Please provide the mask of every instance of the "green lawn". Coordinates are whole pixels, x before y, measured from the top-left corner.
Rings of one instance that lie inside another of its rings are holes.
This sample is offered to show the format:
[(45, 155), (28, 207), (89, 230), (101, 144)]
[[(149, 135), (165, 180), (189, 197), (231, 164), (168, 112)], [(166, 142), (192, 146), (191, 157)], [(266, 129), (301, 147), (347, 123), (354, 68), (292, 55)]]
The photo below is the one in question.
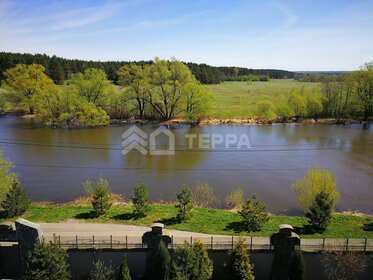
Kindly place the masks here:
[(288, 94), (294, 87), (298, 93), (303, 86), (305, 87), (306, 93), (314, 91), (318, 92), (320, 83), (300, 82), (290, 79), (279, 79), (266, 82), (253, 82), (250, 86), (245, 82), (226, 82), (219, 84), (209, 86), (210, 90), (216, 95), (216, 99), (215, 104), (211, 113), (211, 118), (221, 119), (224, 118), (252, 117), (255, 113), (257, 103), (264, 100), (270, 100), (275, 106), (283, 102), (287, 102)]
[[(174, 220), (178, 210), (172, 205), (164, 205), (156, 204), (151, 206), (151, 210), (147, 217), (139, 219), (133, 219), (132, 214), (133, 209), (131, 206), (125, 207), (116, 206), (111, 209), (107, 216), (96, 218), (92, 218), (90, 212), (93, 208), (86, 206), (51, 206), (45, 207), (37, 206), (33, 206), (21, 217), (36, 222), (58, 222), (70, 219), (83, 219), (88, 222), (128, 224), (133, 225), (149, 226), (154, 222), (161, 222), (165, 224), (166, 228), (213, 234), (240, 235), (267, 236), (278, 230), (278, 225), (284, 223), (291, 224), (303, 238), (318, 238), (322, 237), (335, 238), (373, 238), (373, 230), (372, 226), (373, 220), (362, 217), (334, 214), (333, 221), (324, 234), (303, 234), (303, 226), (307, 224), (305, 217), (283, 216), (271, 216), (269, 220), (260, 232), (250, 233), (241, 230), (240, 217), (237, 213), (222, 210), (199, 208), (194, 208), (192, 218), (188, 221), (183, 223), (179, 223)], [(368, 229), (363, 228), (369, 223)], [(4, 219), (0, 220), (1, 223)]]

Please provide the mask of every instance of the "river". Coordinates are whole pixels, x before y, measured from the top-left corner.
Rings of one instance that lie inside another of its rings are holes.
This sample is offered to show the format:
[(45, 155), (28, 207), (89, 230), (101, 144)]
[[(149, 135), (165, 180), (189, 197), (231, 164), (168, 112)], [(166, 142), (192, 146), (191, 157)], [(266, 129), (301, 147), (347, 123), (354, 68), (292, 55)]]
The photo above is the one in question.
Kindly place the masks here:
[[(341, 198), (337, 206), (338, 211), (356, 210), (373, 215), (373, 125), (335, 125), (307, 124), (297, 125), (291, 124), (238, 126), (228, 125), (196, 127), (181, 125), (170, 129), (175, 136), (175, 155), (143, 155), (138, 150), (131, 151), (123, 155), (122, 134), (132, 126), (126, 125), (115, 125), (99, 128), (52, 128), (40, 126), (37, 120), (7, 116), (0, 118), (0, 145), (6, 157), (14, 163), (22, 183), (31, 198), (36, 201), (66, 202), (84, 194), (82, 182), (89, 178), (94, 179), (101, 175), (109, 181), (111, 191), (131, 197), (135, 185), (141, 181), (148, 186), (151, 199), (168, 201), (175, 198), (175, 194), (185, 183), (189, 186), (207, 182), (222, 201), (231, 190), (239, 186), (243, 189), (246, 197), (254, 193), (266, 204), (270, 212), (278, 214), (299, 214), (290, 185), (307, 174), (307, 169), (317, 166), (328, 169), (335, 174)], [(168, 147), (168, 142), (164, 134), (156, 137), (155, 149)], [(148, 125), (138, 127), (148, 135), (160, 125)], [(232, 140), (236, 137), (238, 141), (243, 134), (242, 142), (235, 145)], [(193, 134), (196, 138), (184, 137)], [(211, 147), (215, 139), (216, 147)]]

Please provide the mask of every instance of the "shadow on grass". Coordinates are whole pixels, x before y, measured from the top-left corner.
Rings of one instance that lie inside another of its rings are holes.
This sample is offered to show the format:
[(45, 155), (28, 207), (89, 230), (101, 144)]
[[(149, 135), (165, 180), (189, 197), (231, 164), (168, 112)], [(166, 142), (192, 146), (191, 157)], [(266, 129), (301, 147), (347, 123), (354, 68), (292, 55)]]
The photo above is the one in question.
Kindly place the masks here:
[(373, 221), (367, 221), (367, 222), (363, 224), (363, 230), (366, 231), (373, 231)]
[(161, 223), (167, 226), (168, 226), (181, 223), (181, 221), (176, 217), (173, 217), (169, 218), (165, 218), (157, 221), (155, 222)]
[(235, 221), (237, 222), (232, 222), (228, 224), (225, 228), (225, 230), (232, 230), (236, 233), (246, 232), (245, 224), (241, 221)]
[(87, 213), (81, 213), (74, 216), (77, 219), (92, 219), (97, 217), (94, 211), (91, 211)]
[(317, 233), (321, 233), (317, 231), (310, 225), (308, 224), (301, 226), (294, 226), (294, 232), (298, 234), (307, 235), (309, 234), (310, 235)]
[(131, 219), (135, 220), (140, 218), (142, 218), (137, 215), (133, 213), (125, 213), (117, 215), (116, 215), (112, 217), (112, 219), (119, 220), (133, 220)]

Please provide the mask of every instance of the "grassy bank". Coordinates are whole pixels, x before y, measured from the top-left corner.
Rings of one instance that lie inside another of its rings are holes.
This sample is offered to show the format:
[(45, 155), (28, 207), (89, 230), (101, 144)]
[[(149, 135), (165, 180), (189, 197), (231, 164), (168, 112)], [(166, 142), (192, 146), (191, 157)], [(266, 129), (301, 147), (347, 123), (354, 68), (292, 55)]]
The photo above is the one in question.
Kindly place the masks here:
[(226, 82), (219, 84), (209, 86), (210, 90), (216, 95), (216, 100), (211, 113), (211, 118), (223, 119), (230, 118), (241, 118), (254, 117), (257, 103), (264, 100), (270, 100), (275, 106), (281, 103), (286, 103), (288, 98), (288, 94), (294, 87), (298, 93), (303, 86), (306, 92), (311, 93), (314, 89), (317, 93), (319, 90), (320, 83), (300, 82), (290, 79), (278, 79), (267, 82), (254, 82), (250, 85), (245, 82)]
[[(240, 222), (242, 218), (236, 213), (223, 210), (199, 208), (194, 208), (192, 217), (189, 221), (182, 223), (177, 222), (175, 218), (177, 213), (176, 208), (172, 205), (153, 204), (151, 210), (147, 217), (136, 219), (132, 216), (133, 206), (113, 206), (109, 213), (105, 216), (97, 218), (92, 217), (91, 211), (93, 207), (87, 206), (31, 206), (29, 209), (22, 217), (35, 222), (60, 222), (73, 219), (89, 222), (104, 223), (113, 223), (145, 226), (149, 226), (154, 222), (161, 222), (165, 224), (166, 228), (197, 232), (212, 234), (237, 235), (270, 236), (270, 234), (278, 230), (278, 224), (287, 223), (292, 225), (300, 236), (304, 238), (318, 238), (322, 237), (335, 238), (373, 238), (373, 220), (365, 217), (354, 216), (337, 214), (333, 215), (333, 221), (324, 234), (314, 234), (307, 232), (305, 225), (307, 224), (307, 219), (303, 217), (285, 216), (270, 216), (270, 220), (266, 223), (260, 232), (248, 233), (243, 230)], [(0, 219), (0, 223), (6, 220)]]

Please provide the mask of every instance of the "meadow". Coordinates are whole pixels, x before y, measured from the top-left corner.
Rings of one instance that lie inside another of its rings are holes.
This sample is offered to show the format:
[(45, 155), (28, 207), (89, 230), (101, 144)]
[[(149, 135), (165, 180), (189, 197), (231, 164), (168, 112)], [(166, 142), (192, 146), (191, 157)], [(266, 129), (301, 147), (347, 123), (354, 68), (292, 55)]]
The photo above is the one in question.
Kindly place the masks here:
[(214, 119), (241, 118), (253, 117), (255, 114), (256, 106), (260, 101), (267, 100), (271, 101), (275, 106), (286, 102), (289, 94), (294, 87), (297, 93), (300, 93), (303, 86), (306, 93), (316, 92), (317, 94), (320, 90), (320, 83), (314, 82), (301, 82), (291, 79), (275, 79), (268, 82), (254, 82), (250, 85), (245, 82), (226, 82), (219, 84), (209, 85), (210, 90), (215, 94), (216, 98), (210, 117)]

